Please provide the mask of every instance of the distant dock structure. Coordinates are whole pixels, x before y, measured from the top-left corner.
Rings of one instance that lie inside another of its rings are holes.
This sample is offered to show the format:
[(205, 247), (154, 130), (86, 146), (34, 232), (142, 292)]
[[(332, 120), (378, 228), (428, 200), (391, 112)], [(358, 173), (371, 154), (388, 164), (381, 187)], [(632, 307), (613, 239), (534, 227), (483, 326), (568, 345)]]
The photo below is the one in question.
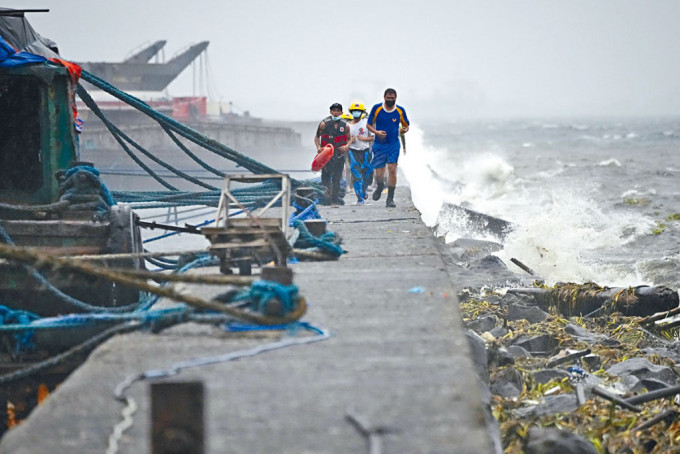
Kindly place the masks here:
[[(286, 126), (268, 124), (263, 119), (252, 117), (248, 111), (237, 112), (231, 102), (211, 100), (204, 94), (188, 96), (170, 96), (167, 92), (167, 86), (203, 54), (208, 51), (209, 41), (204, 41), (191, 45), (180, 51), (166, 62), (160, 55), (166, 44), (166, 40), (158, 40), (137, 50), (120, 62), (78, 62), (83, 69), (103, 79), (112, 85), (140, 99), (156, 110), (189, 126), (200, 133), (243, 152), (256, 152), (260, 159), (266, 160), (266, 155), (281, 149), (301, 149), (300, 134)], [(106, 118), (144, 147), (160, 155), (177, 147), (155, 121), (123, 102), (83, 82), (85, 87), (96, 102)], [(131, 160), (119, 157), (122, 150), (103, 122), (79, 100), (77, 104), (79, 115), (86, 123), (80, 139), (82, 158), (93, 162), (103, 170), (123, 170), (136, 167)], [(208, 78), (207, 67), (199, 70), (201, 77)], [(209, 81), (200, 81), (199, 86), (208, 86)]]
[(151, 59), (163, 49), (167, 41), (159, 40), (128, 57), (121, 62), (89, 62), (79, 63), (82, 68), (94, 74), (120, 89), (126, 91), (162, 91), (186, 68), (202, 53), (207, 49), (209, 42), (205, 41), (190, 46), (182, 51), (165, 63), (150, 63)]

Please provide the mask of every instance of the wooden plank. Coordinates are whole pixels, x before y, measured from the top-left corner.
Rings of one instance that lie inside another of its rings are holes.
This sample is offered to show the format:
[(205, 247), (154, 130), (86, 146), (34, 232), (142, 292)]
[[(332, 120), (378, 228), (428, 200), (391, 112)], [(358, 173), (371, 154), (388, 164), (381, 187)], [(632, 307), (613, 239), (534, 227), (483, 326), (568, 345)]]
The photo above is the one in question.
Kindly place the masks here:
[(269, 246), (270, 243), (264, 239), (260, 239), (254, 241), (238, 243), (218, 243), (211, 245), (210, 250), (218, 249), (230, 249), (249, 248)]
[(3, 227), (11, 237), (18, 236), (41, 236), (64, 237), (81, 237), (85, 236), (90, 237), (108, 237), (110, 227), (108, 223), (100, 223), (77, 221), (65, 221), (61, 220), (49, 221), (30, 221), (24, 220), (18, 221), (7, 220), (3, 222)]

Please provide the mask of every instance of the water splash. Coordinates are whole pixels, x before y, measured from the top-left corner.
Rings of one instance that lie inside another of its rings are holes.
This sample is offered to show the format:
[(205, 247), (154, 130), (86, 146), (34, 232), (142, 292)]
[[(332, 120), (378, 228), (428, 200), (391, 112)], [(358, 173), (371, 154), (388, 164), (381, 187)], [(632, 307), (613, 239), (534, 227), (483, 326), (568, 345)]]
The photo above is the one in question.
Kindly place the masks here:
[[(512, 257), (518, 258), (549, 283), (564, 281), (582, 282), (593, 281), (602, 285), (625, 286), (645, 283), (637, 270), (634, 262), (624, 260), (609, 263), (608, 259), (617, 256), (617, 251), (650, 232), (654, 224), (651, 219), (611, 210), (604, 212), (590, 196), (597, 187), (576, 179), (570, 182), (564, 171), (572, 165), (554, 161), (555, 170), (546, 171), (528, 166), (525, 175), (518, 176), (514, 167), (509, 163), (505, 152), (495, 144), (490, 151), (470, 153), (433, 147), (425, 144), (422, 130), (413, 125), (407, 137), (408, 152), (399, 163), (411, 187), (414, 202), (422, 214), (423, 219), (430, 227), (438, 222), (439, 232), (448, 232), (447, 243), (461, 237), (499, 241), (482, 233), (470, 230), (454, 216), (439, 215), (444, 202), (456, 204), (512, 222), (517, 228), (504, 239), (504, 249), (496, 254), (508, 265)], [(599, 165), (620, 166), (620, 162), (613, 160)]]

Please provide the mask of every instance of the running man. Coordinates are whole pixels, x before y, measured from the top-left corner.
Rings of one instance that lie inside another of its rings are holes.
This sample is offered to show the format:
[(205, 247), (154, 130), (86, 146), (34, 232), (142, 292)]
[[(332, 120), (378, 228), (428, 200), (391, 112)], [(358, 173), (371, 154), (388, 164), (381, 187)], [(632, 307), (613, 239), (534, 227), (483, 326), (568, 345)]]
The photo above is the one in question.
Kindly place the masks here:
[(334, 145), (334, 154), (330, 161), (323, 167), (321, 177), (322, 183), (326, 188), (326, 203), (336, 208), (340, 202), (340, 182), (345, 161), (344, 157), (348, 150), (350, 139), (349, 128), (344, 120), (341, 119), (343, 109), (341, 104), (335, 103), (330, 106), (330, 115), (323, 119), (319, 125), (314, 138), (314, 142), (318, 155), (328, 143)]
[(373, 147), (373, 159), (371, 164), (375, 172), (375, 177), (377, 186), (372, 195), (373, 200), (379, 200), (385, 185), (385, 166), (387, 166), (388, 172), (387, 186), (388, 192), (386, 207), (395, 207), (394, 194), (397, 181), (397, 164), (401, 146), (399, 134), (408, 132), (410, 124), (405, 109), (396, 104), (397, 95), (396, 90), (389, 88), (384, 91), (384, 102), (373, 106), (369, 115), (367, 125), (368, 130), (375, 134), (375, 141)]
[(353, 102), (350, 106), (349, 111), (353, 118), (348, 123), (352, 139), (349, 150), (349, 164), (352, 177), (353, 187), (357, 196), (357, 204), (362, 206), (367, 197), (366, 190), (373, 172), (369, 158), (370, 145), (375, 136), (368, 131), (367, 126), (366, 111), (362, 102)]

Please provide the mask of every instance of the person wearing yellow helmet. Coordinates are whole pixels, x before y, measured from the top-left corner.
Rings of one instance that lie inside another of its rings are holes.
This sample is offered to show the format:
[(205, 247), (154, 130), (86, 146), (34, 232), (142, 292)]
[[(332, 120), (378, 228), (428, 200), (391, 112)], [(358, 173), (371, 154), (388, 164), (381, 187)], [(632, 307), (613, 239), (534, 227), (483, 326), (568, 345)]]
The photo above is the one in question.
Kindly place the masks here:
[(352, 118), (348, 123), (351, 139), (348, 156), (353, 186), (357, 199), (356, 204), (363, 205), (365, 199), (367, 199), (366, 189), (371, 180), (373, 169), (371, 166), (369, 156), (370, 150), (370, 146), (374, 139), (373, 134), (369, 132), (367, 127), (366, 110), (363, 103), (354, 101), (349, 108)]
[(350, 113), (351, 114), (353, 110), (357, 110), (361, 112), (360, 118), (366, 118), (368, 114), (368, 113), (365, 108), (365, 106), (363, 102), (359, 100), (354, 100), (350, 105), (349, 109), (348, 109)]

